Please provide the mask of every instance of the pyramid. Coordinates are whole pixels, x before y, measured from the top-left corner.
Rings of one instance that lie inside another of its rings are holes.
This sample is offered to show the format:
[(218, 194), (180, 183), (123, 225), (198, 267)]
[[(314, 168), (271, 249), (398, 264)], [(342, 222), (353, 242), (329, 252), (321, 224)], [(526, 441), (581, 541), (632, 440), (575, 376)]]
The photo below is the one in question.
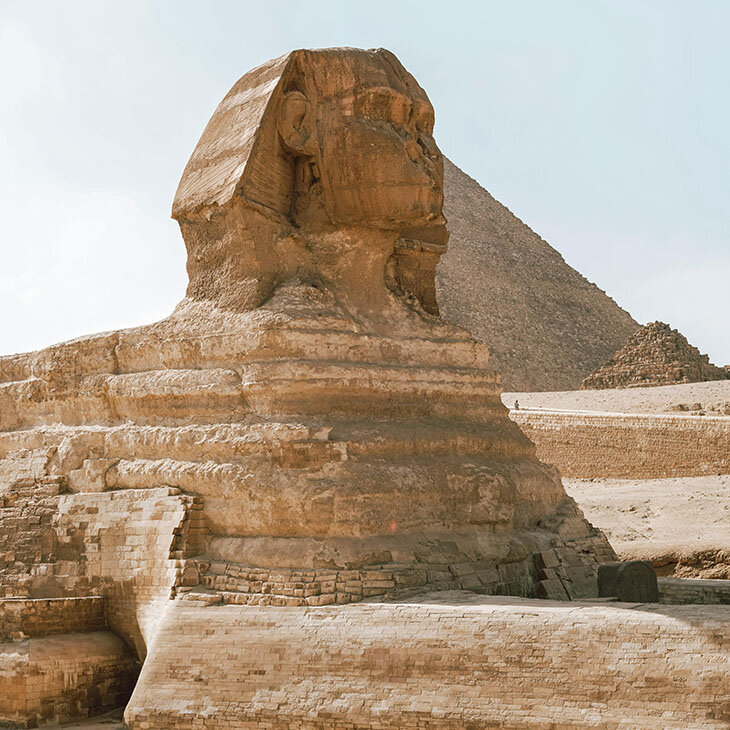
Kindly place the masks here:
[(604, 292), (567, 264), (560, 254), (451, 161), (445, 160), (444, 188), (445, 194), (444, 210), (451, 235), (447, 251), (437, 268), (437, 298), (442, 317), (470, 331), (474, 337), (490, 346), (492, 366), (501, 373), (505, 391), (541, 391), (578, 389), (583, 378), (597, 368), (622, 346), (639, 325)]
[(720, 380), (730, 377), (729, 369), (718, 367), (710, 363), (708, 357), (690, 344), (682, 334), (665, 323), (657, 321), (643, 326), (632, 335), (624, 347), (614, 354), (612, 358), (583, 381), (580, 389), (602, 389), (622, 387), (653, 386)]

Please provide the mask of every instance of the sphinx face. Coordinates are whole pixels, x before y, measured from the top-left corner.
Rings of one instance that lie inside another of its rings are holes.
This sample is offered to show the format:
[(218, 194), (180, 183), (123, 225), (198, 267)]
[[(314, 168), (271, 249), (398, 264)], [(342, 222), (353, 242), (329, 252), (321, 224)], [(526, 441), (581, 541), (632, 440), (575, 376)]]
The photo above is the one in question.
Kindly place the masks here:
[(425, 94), (401, 66), (401, 74), (383, 73), (361, 74), (357, 83), (346, 93), (320, 99), (314, 112), (320, 155), (319, 165), (328, 216), (333, 224), (366, 225), (384, 228), (402, 228), (442, 223), (443, 187), (443, 158), (432, 136), (434, 121), (433, 109)]
[[(371, 274), (341, 289), (386, 293), (386, 267), (395, 265), (394, 277), (404, 292), (414, 295), (430, 313), (436, 313), (434, 276), (437, 260), (448, 238), (443, 217), (443, 158), (433, 139), (434, 111), (423, 89), (392, 54), (384, 50), (326, 49), (294, 52), (248, 72), (234, 86), (215, 111), (183, 173), (174, 206), (188, 249), (189, 297), (211, 298), (242, 309), (259, 306), (279, 282), (296, 276), (336, 281), (330, 269)], [(342, 234), (340, 244), (323, 256), (312, 255), (313, 248), (290, 250), (285, 243), (295, 230), (299, 242), (307, 236), (323, 245), (324, 235)], [(403, 249), (398, 239), (415, 239), (437, 247)]]

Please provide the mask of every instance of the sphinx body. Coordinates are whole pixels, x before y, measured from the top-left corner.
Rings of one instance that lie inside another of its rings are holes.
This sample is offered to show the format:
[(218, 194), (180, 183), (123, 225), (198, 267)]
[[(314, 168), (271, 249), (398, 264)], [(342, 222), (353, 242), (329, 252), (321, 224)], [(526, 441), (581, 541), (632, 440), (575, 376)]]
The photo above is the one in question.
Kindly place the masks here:
[[(616, 557), (602, 534), (589, 524), (563, 489), (558, 472), (535, 457), (534, 446), (510, 420), (500, 400), (499, 376), (488, 367), (488, 348), (437, 316), (434, 270), (448, 239), (441, 210), (443, 161), (432, 137), (433, 110), (421, 88), (389, 51), (333, 50), (292, 52), (245, 75), (218, 106), (183, 174), (173, 208), (187, 246), (190, 282), (186, 297), (169, 318), (150, 326), (87, 337), (34, 353), (0, 358), (0, 491), (8, 520), (28, 520), (28, 547), (0, 566), (5, 595), (59, 596), (98, 592), (108, 595), (110, 623), (144, 656), (172, 599), (263, 605), (322, 605), (401, 595), (418, 589), (468, 589), (486, 593), (569, 598), (594, 595), (597, 564)], [(39, 522), (29, 522), (27, 498), (34, 498)]]

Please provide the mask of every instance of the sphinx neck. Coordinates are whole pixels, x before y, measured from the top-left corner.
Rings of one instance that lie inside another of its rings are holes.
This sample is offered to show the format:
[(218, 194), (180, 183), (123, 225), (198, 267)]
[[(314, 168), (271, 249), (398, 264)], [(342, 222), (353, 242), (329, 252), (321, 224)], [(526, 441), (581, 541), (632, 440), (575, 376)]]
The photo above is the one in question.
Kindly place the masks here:
[(302, 230), (281, 245), (291, 245), (293, 255), (282, 257), (291, 262), (296, 262), (294, 269), (289, 271), (286, 278), (309, 281), (329, 291), (348, 311), (369, 319), (376, 318), (392, 307), (392, 286), (390, 269), (395, 246), (398, 236), (396, 232), (364, 227), (341, 227), (336, 229)]

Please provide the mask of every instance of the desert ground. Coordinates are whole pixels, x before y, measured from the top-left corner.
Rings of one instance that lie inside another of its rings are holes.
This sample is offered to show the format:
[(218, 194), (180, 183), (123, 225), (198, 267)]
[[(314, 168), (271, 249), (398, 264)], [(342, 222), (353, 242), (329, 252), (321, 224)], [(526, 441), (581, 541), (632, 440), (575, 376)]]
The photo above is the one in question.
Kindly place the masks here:
[(97, 717), (87, 721), (77, 723), (65, 724), (57, 727), (61, 730), (125, 730), (125, 726), (123, 722), (123, 707), (103, 716)]
[(598, 390), (580, 390), (556, 392), (505, 392), (502, 396), (503, 403), (511, 409), (518, 400), (520, 408), (610, 412), (617, 413), (658, 413), (703, 415), (730, 415), (730, 380), (662, 386)]
[[(621, 559), (646, 559), (653, 563), (659, 575), (724, 579), (730, 579), (730, 474), (691, 477), (651, 479), (563, 479), (566, 490), (577, 502), (589, 520), (604, 531)], [(518, 400), (520, 409), (535, 409), (638, 414), (646, 413), (697, 416), (730, 416), (730, 381), (713, 381), (669, 386), (557, 392), (510, 392), (502, 394), (503, 402), (511, 409)]]
[(624, 560), (643, 559), (652, 561), (659, 575), (724, 579), (730, 579), (730, 475), (640, 480), (604, 479), (587, 480), (563, 479), (566, 490), (577, 502), (588, 519), (603, 530), (620, 558)]

